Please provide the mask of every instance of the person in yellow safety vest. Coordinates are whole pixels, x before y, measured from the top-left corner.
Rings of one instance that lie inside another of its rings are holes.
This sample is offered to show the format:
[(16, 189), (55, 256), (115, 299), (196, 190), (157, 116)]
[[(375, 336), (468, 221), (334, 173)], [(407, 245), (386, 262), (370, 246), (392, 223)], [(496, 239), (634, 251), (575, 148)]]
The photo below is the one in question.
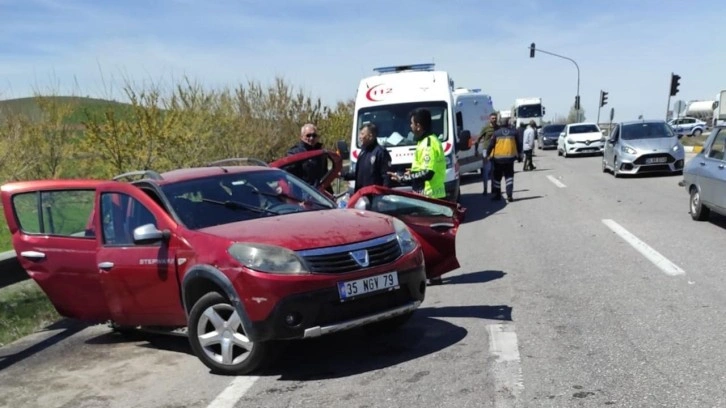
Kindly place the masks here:
[(428, 197), (440, 199), (446, 197), (445, 186), (445, 179), (446, 165), (443, 147), (437, 136), (431, 132), (432, 124), (431, 111), (421, 108), (414, 111), (410, 117), (410, 127), (417, 144), (411, 168), (402, 174), (390, 172), (391, 179), (406, 184), (411, 184), (413, 191)]
[(493, 134), (486, 152), (487, 156), (493, 161), (493, 167), (492, 190), (493, 195), (492, 200), (501, 200), (501, 179), (504, 175), (505, 181), (505, 188), (508, 202), (513, 202), (514, 164), (515, 160), (522, 162), (522, 143), (517, 130), (509, 126), (508, 118), (504, 118), (499, 128)]

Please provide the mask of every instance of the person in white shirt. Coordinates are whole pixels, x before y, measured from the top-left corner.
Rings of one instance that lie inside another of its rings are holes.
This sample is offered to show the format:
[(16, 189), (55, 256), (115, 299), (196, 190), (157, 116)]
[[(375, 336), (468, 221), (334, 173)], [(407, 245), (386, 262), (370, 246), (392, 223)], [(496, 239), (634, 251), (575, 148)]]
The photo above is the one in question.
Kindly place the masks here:
[(529, 171), (537, 169), (533, 164), (532, 160), (532, 156), (535, 143), (536, 128), (536, 124), (534, 120), (530, 120), (528, 125), (524, 132), (522, 146), (523, 144), (523, 151), (525, 158), (523, 167), (523, 171)]

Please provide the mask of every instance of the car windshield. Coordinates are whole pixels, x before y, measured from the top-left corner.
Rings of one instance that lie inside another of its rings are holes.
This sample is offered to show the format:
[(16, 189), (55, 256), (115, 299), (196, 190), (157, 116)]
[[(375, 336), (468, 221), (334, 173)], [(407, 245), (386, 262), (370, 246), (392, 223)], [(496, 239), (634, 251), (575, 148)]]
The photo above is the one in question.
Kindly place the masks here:
[(584, 124), (582, 125), (574, 125), (570, 126), (569, 131), (570, 134), (578, 134), (587, 133), (600, 132), (599, 128), (596, 125), (592, 124)]
[(560, 133), (564, 131), (565, 125), (563, 124), (561, 125), (547, 125), (542, 128), (542, 132), (545, 133)]
[(641, 123), (631, 124), (621, 126), (621, 138), (624, 140), (648, 139), (661, 138), (666, 138), (675, 137), (675, 135), (670, 127), (665, 122), (645, 122)]
[[(357, 129), (368, 123), (374, 123), (378, 130), (378, 140), (379, 144), (386, 147), (399, 146), (415, 146), (416, 142), (410, 128), (410, 115), (415, 109), (422, 108), (429, 109), (432, 115), (432, 131), (442, 142), (448, 140), (448, 111), (446, 102), (435, 102), (407, 103), (385, 105), (365, 108), (359, 110), (357, 120)], [(356, 147), (361, 147), (359, 142), (356, 137)]]
[(540, 117), (542, 111), (541, 104), (531, 104), (529, 105), (524, 105), (517, 107), (516, 114), (517, 112), (517, 117), (522, 118), (529, 118)]
[(284, 171), (277, 169), (266, 169), (241, 173), (225, 174), (185, 181), (162, 186), (162, 190), (170, 202), (173, 210), (181, 222), (190, 229), (198, 229), (253, 219), (289, 213), (335, 208), (335, 204), (319, 192), (298, 178)]

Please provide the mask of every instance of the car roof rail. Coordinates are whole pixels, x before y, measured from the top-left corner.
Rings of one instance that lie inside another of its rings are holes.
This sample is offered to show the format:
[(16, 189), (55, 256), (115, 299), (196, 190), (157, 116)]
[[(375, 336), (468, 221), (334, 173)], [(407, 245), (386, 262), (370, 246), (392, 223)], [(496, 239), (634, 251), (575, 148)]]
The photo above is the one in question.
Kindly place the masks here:
[(237, 158), (231, 158), (223, 159), (211, 162), (206, 164), (205, 167), (220, 167), (226, 165), (253, 166), (258, 166), (269, 167), (268, 163), (260, 159), (249, 157), (241, 157)]
[(136, 176), (141, 176), (142, 178), (146, 178), (154, 180), (161, 180), (164, 178), (158, 172), (151, 170), (140, 170), (134, 171), (124, 173), (113, 177), (113, 181), (118, 181), (123, 179), (127, 179), (132, 180)]

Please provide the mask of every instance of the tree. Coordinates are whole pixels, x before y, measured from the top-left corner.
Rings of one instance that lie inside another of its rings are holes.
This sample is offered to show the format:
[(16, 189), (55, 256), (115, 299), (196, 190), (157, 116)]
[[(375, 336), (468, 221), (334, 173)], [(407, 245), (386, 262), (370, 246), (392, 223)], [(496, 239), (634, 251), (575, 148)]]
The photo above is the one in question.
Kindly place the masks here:
[(578, 113), (573, 103), (573, 105), (571, 108), (567, 117), (567, 122), (570, 123), (584, 122), (586, 119), (585, 114), (585, 110), (581, 108), (579, 112), (579, 121), (578, 118)]

